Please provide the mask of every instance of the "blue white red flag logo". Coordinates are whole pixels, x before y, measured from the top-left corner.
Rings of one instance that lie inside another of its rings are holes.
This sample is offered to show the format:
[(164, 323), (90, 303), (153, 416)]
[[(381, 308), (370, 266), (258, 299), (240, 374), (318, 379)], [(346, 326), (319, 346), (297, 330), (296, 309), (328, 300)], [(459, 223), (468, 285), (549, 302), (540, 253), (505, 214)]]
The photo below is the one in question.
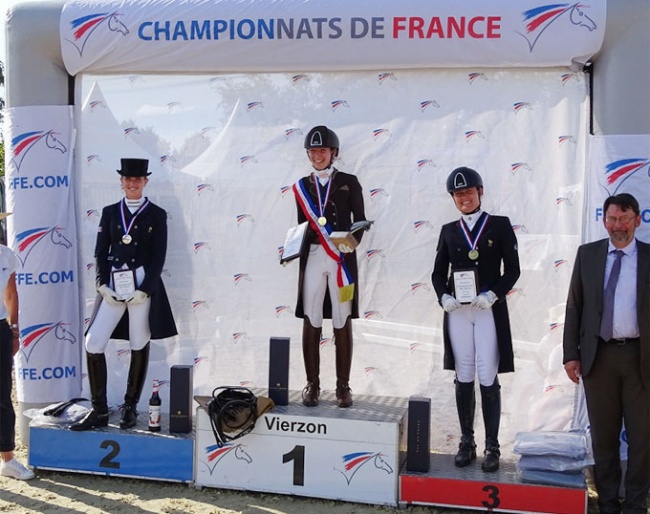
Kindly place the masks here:
[(597, 28), (596, 24), (586, 13), (584, 8), (588, 6), (579, 2), (577, 3), (560, 3), (543, 5), (527, 10), (523, 12), (523, 21), (525, 25), (525, 33), (517, 32), (527, 41), (530, 52), (532, 52), (538, 41), (547, 29), (561, 19), (568, 19), (572, 26), (586, 28), (591, 32)]
[(56, 227), (42, 227), (29, 229), (19, 233), (16, 236), (16, 252), (19, 260), (24, 267), (27, 260), (33, 249), (42, 241), (48, 242), (53, 245), (60, 246), (66, 249), (71, 249), (72, 243), (64, 236), (62, 227), (54, 226)]
[[(66, 342), (74, 345), (78, 339), (66, 328), (71, 324), (61, 321), (54, 323), (44, 323), (32, 325), (25, 328), (20, 331), (21, 350), (25, 356), (26, 363), (28, 362), (35, 348), (43, 341)], [(59, 353), (59, 350), (51, 350), (47, 353)]]
[(72, 32), (72, 39), (67, 39), (77, 50), (80, 57), (83, 55), (84, 48), (88, 41), (97, 30), (101, 28), (108, 31), (118, 33), (124, 36), (128, 35), (129, 31), (125, 24), (118, 19), (120, 15), (117, 11), (110, 13), (96, 13), (83, 16), (75, 19), (70, 22), (70, 28)]
[[(380, 452), (354, 452), (342, 456), (343, 466), (343, 470), (338, 470), (345, 478), (348, 485), (361, 468), (371, 469), (377, 471), (383, 471), (388, 474), (393, 474), (393, 467), (384, 459), (387, 457)], [(368, 463), (372, 464), (366, 467)]]
[(58, 151), (62, 153), (66, 153), (68, 148), (56, 137), (58, 134), (52, 130), (47, 131), (32, 131), (22, 133), (12, 138), (11, 145), (11, 161), (15, 166), (17, 171), (20, 172), (20, 168), (25, 158), (38, 143), (44, 142), (47, 148)]

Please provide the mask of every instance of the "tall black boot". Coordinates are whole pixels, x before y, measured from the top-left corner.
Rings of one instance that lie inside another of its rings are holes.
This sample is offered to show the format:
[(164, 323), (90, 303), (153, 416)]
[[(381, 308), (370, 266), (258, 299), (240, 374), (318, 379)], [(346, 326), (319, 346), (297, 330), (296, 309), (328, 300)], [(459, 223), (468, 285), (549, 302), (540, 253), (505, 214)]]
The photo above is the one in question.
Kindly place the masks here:
[(485, 456), (482, 465), (483, 472), (492, 472), (499, 469), (500, 446), (499, 447), (498, 437), (501, 413), (501, 400), (500, 385), (497, 376), (494, 382), (491, 386), (480, 386), (482, 402), (482, 407), (486, 438)]
[(74, 431), (83, 431), (98, 427), (106, 427), (108, 424), (109, 415), (107, 403), (107, 367), (104, 353), (98, 354), (87, 353), (87, 368), (91, 397), (92, 408), (88, 414), (82, 419), (70, 425), (70, 429)]
[(148, 369), (150, 344), (149, 342), (141, 350), (131, 351), (131, 359), (128, 376), (126, 393), (124, 397), (124, 404), (120, 424), (120, 428), (125, 429), (134, 427), (137, 422), (137, 406), (142, 392)]
[(317, 406), (319, 402), (319, 395), (320, 391), (319, 382), (320, 356), (320, 346), (321, 328), (317, 328), (312, 326), (307, 316), (303, 321), (303, 333), (302, 338), (303, 356), (307, 382), (302, 394), (303, 404), (309, 407)]
[(455, 465), (458, 467), (464, 467), (468, 465), (476, 459), (476, 446), (474, 438), (474, 428), (475, 406), (476, 402), (475, 397), (475, 385), (474, 381), (467, 383), (460, 382), (455, 378), (455, 383), (456, 403), (461, 431), (461, 439), (458, 451), (455, 457)]
[(336, 356), (336, 373), (337, 377), (336, 388), (336, 397), (337, 405), (342, 408), (350, 407), (353, 403), (351, 391), (349, 384), (353, 350), (353, 344), (352, 325), (351, 318), (348, 317), (344, 326), (339, 329), (334, 329), (335, 346)]

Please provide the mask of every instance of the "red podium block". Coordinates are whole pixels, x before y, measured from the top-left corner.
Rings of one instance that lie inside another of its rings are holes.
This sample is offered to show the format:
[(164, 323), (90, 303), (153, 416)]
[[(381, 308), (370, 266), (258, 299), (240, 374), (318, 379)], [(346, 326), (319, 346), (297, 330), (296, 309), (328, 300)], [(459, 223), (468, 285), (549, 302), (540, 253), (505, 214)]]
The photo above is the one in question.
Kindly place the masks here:
[(587, 488), (575, 488), (523, 483), (517, 478), (515, 463), (502, 460), (500, 469), (494, 473), (484, 473), (480, 468), (481, 457), (473, 464), (465, 468), (455, 468), (452, 455), (432, 454), (429, 473), (415, 473), (404, 470), (400, 476), (400, 505), (414, 504), (480, 510), (486, 510), (492, 512), (523, 512), (557, 514), (583, 514), (587, 513), (588, 492)]

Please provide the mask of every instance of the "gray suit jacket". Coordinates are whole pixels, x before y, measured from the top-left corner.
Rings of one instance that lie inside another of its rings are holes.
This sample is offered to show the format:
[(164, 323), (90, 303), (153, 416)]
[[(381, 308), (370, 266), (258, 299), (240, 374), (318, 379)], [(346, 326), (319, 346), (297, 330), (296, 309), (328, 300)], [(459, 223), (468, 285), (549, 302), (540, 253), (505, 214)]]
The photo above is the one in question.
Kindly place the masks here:
[[(602, 312), (605, 270), (608, 246), (608, 238), (594, 242), (585, 244), (579, 247), (575, 262), (567, 301), (563, 341), (564, 363), (578, 359), (581, 363), (581, 373), (584, 377), (589, 374), (596, 357)], [(637, 317), (640, 331), (641, 347), (640, 371), (644, 384), (648, 385), (650, 378), (650, 245), (637, 240)]]

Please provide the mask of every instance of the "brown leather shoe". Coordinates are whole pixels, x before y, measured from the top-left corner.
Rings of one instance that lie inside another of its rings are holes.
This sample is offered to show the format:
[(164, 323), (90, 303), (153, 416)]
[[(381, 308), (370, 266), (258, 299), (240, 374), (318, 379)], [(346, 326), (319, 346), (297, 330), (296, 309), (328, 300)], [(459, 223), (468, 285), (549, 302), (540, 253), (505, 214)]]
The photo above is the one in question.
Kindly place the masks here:
[(346, 384), (337, 386), (336, 391), (336, 399), (338, 407), (343, 408), (347, 408), (353, 405), (353, 401), (350, 387)]
[(303, 390), (302, 394), (303, 404), (308, 407), (314, 407), (318, 405), (319, 401), (319, 397), (320, 389), (317, 383), (311, 382), (307, 382), (307, 384)]

